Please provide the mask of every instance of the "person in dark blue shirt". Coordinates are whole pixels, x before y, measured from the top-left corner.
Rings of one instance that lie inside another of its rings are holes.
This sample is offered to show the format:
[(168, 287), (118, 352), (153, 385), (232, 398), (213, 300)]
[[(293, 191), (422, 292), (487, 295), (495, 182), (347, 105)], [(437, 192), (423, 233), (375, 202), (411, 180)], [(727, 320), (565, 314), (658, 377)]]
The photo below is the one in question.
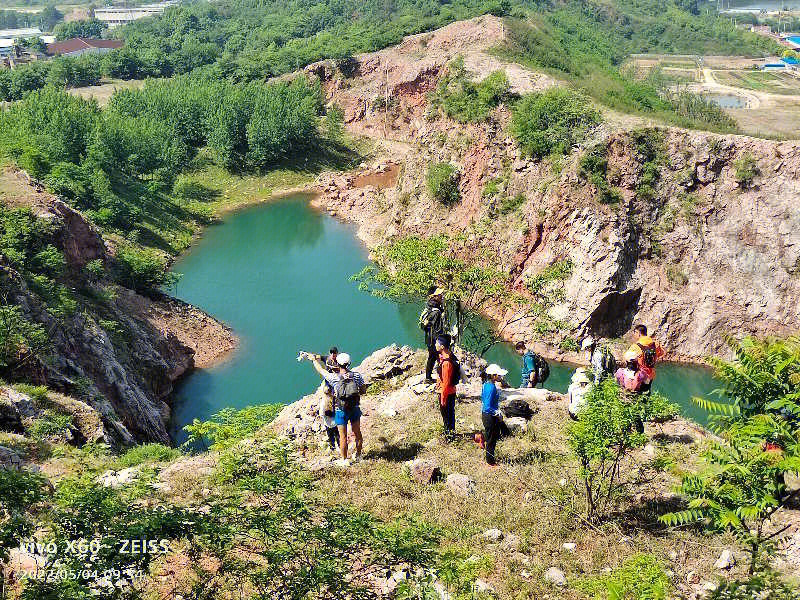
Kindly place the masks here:
[(491, 364), (480, 374), (483, 382), (482, 391), (482, 421), (484, 428), (485, 456), (487, 464), (491, 466), (496, 466), (495, 448), (501, 434), (502, 420), (499, 409), (499, 392), (498, 388), (508, 371), (495, 364)]

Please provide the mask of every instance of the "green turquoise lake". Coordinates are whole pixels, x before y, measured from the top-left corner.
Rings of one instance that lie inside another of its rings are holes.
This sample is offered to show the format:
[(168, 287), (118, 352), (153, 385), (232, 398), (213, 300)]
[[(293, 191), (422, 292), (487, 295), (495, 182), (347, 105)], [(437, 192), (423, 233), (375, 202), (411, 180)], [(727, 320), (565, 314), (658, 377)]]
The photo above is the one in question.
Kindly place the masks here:
[[(296, 361), (298, 350), (325, 352), (333, 344), (352, 355), (355, 365), (374, 350), (393, 343), (422, 347), (423, 341), (417, 322), (419, 307), (377, 299), (359, 290), (350, 277), (368, 264), (367, 251), (356, 238), (351, 227), (311, 208), (305, 196), (295, 196), (228, 215), (223, 224), (210, 227), (192, 250), (175, 264), (174, 269), (182, 277), (171, 293), (195, 305), (232, 327), (242, 342), (239, 348), (227, 361), (212, 368), (194, 371), (179, 384), (174, 394), (172, 432), (176, 443), (186, 439), (182, 428), (196, 418), (206, 419), (225, 407), (239, 408), (260, 403), (289, 403), (312, 391), (320, 381), (309, 363)], [(686, 415), (703, 423), (705, 415), (690, 403), (691, 396), (708, 394), (717, 385), (706, 369), (667, 364), (660, 366), (655, 387), (683, 407)], [(509, 369), (516, 383), (520, 360), (508, 345), (496, 345), (485, 358)], [(551, 362), (551, 375), (546, 387), (565, 393), (574, 367)]]

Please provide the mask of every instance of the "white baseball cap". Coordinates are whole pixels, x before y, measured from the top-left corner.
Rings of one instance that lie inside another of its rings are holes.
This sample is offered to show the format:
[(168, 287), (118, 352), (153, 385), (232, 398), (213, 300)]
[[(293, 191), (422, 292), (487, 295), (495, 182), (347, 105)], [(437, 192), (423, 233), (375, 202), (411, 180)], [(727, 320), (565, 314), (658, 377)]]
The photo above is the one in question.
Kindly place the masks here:
[(595, 340), (592, 336), (588, 336), (582, 341), (581, 348), (582, 350), (586, 350), (588, 349), (595, 344)]
[(502, 377), (507, 375), (508, 371), (502, 368), (498, 365), (493, 363), (488, 366), (485, 371), (487, 375), (497, 375)]
[(351, 362), (351, 356), (347, 353), (338, 353), (336, 357), (337, 363), (341, 366), (348, 366)]

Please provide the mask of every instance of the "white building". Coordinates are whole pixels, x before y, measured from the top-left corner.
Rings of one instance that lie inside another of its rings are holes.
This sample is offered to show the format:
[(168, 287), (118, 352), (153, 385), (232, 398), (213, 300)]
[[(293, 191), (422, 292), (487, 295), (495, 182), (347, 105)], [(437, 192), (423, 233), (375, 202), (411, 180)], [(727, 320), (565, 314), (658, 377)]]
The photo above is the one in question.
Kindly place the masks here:
[(115, 7), (105, 8), (96, 8), (94, 12), (95, 18), (108, 24), (109, 28), (112, 29), (124, 24), (143, 18), (162, 14), (166, 8), (178, 3), (178, 0), (169, 0), (155, 4), (151, 4), (130, 8), (119, 8)]
[(37, 37), (50, 37), (48, 36), (42, 36), (42, 31), (38, 28), (22, 28), (18, 29), (10, 29), (0, 30), (0, 56), (6, 56), (10, 54), (15, 44), (22, 40)]

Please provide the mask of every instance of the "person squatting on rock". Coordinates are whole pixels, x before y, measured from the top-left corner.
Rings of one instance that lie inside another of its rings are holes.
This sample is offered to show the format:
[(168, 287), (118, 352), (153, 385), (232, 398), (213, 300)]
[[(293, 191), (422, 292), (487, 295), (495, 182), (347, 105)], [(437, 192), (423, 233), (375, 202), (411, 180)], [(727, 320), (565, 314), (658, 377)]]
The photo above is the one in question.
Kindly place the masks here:
[(319, 415), (325, 427), (331, 451), (335, 451), (338, 449), (340, 440), (338, 428), (335, 421), (334, 398), (333, 389), (328, 385), (327, 381), (323, 381), (320, 391)]
[(449, 441), (453, 439), (455, 428), (455, 417), (456, 387), (460, 380), (461, 374), (461, 369), (451, 349), (452, 338), (447, 334), (436, 337), (435, 346), (438, 356), (437, 370), (438, 374), (439, 398), (440, 410), (443, 420), (445, 438)]
[(503, 378), (508, 372), (495, 364), (491, 364), (481, 372), (482, 388), (481, 396), (482, 402), (482, 410), (481, 417), (484, 430), (485, 457), (487, 465), (496, 466), (496, 446), (501, 434), (503, 423), (499, 408), (499, 391)]
[(648, 331), (645, 325), (639, 324), (634, 327), (634, 335), (636, 338), (636, 343), (632, 344), (626, 354), (626, 361), (628, 354), (634, 355), (637, 360), (639, 369), (643, 372), (643, 385), (638, 391), (645, 393), (649, 393), (653, 382), (656, 376), (656, 372), (655, 368), (657, 361), (663, 357), (664, 351), (662, 347), (653, 338), (648, 335)]
[(571, 382), (568, 388), (568, 400), (569, 398), (568, 412), (571, 419), (577, 420), (579, 412), (585, 404), (586, 397), (592, 386), (592, 381), (587, 373), (585, 368), (581, 367), (576, 370), (571, 379)]
[(359, 460), (362, 454), (363, 440), (360, 425), (361, 414), (360, 405), (360, 396), (367, 390), (363, 378), (358, 372), (350, 370), (350, 356), (345, 353), (338, 353), (336, 359), (336, 371), (330, 373), (319, 355), (305, 354), (311, 360), (316, 371), (331, 387), (333, 391), (334, 420), (339, 432), (339, 444), (343, 463), (348, 457), (348, 444), (347, 425), (350, 424), (356, 447), (355, 459)]
[(421, 313), (419, 319), (419, 325), (425, 334), (425, 342), (428, 352), (425, 375), (427, 384), (433, 382), (432, 376), (434, 367), (438, 359), (438, 352), (436, 348), (436, 341), (438, 337), (446, 334), (448, 329), (447, 316), (443, 302), (444, 289), (440, 288), (434, 286), (430, 291), (426, 306)]

